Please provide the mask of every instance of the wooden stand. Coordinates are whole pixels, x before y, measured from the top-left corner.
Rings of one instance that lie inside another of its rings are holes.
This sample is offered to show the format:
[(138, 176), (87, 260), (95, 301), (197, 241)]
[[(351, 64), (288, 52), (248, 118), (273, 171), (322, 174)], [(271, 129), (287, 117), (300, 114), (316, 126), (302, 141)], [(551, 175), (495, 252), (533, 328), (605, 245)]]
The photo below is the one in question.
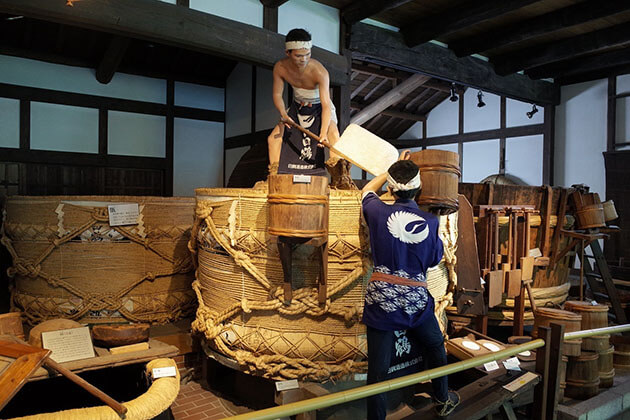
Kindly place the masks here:
[(292, 298), (292, 265), (293, 251), (295, 246), (302, 244), (314, 246), (317, 248), (321, 263), (318, 278), (318, 302), (321, 304), (325, 303), (327, 298), (327, 277), (328, 255), (328, 245), (327, 238), (322, 237), (309, 239), (302, 238), (278, 237), (277, 244), (283, 270), (284, 280), (283, 286), (284, 294), (284, 305), (290, 305)]

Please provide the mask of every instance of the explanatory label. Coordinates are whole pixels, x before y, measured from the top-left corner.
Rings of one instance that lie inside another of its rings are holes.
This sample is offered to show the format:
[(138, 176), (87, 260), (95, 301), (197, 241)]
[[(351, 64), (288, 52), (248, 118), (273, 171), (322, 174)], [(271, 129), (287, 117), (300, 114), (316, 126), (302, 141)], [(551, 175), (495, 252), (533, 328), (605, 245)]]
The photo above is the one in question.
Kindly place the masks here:
[(138, 224), (139, 212), (139, 207), (137, 203), (131, 203), (129, 204), (124, 204), (108, 205), (109, 221), (109, 226), (116, 226), (133, 225)]
[(95, 355), (91, 339), (90, 332), (88, 327), (81, 327), (76, 328), (45, 332), (41, 332), (43, 348), (48, 349), (52, 351), (50, 358), (56, 362), (61, 363), (77, 360), (95, 357)]
[(170, 366), (166, 367), (156, 368), (152, 369), (152, 375), (153, 379), (155, 379), (165, 377), (176, 377), (176, 368), (173, 366)]
[(310, 175), (301, 175), (297, 174), (299, 175), (293, 175), (293, 183), (303, 183), (310, 184), (312, 179)]
[(291, 380), (281, 381), (279, 381), (275, 383), (276, 389), (278, 392), (292, 389), (296, 389), (299, 388), (299, 384), (296, 378)]

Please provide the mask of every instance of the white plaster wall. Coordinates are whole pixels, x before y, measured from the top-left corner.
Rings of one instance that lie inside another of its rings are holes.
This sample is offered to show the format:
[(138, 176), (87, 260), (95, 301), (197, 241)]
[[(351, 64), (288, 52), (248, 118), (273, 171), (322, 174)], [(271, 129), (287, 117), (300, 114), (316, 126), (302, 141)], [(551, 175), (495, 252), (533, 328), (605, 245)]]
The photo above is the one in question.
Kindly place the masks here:
[(223, 187), (223, 123), (175, 118), (174, 127), (173, 195), (178, 196), (194, 196), (194, 189), (204, 187)]
[(293, 28), (301, 28), (305, 29), (311, 33), (314, 45), (339, 54), (339, 40), (340, 17), (338, 9), (310, 0), (290, 0), (278, 8), (278, 33), (285, 35)]
[(621, 75), (617, 77), (617, 94), (630, 92), (630, 74), (624, 74), (626, 75)]
[(231, 137), (251, 132), (252, 72), (252, 66), (240, 63), (233, 69), (226, 82), (225, 109), (225, 133), (226, 137)]
[(617, 99), (616, 104), (616, 122), (615, 141), (618, 143), (625, 143), (630, 142), (630, 98), (627, 97)]
[(190, 8), (240, 22), (259, 27), (262, 27), (263, 21), (263, 4), (258, 0), (190, 0)]
[(181, 82), (175, 82), (174, 99), (174, 104), (177, 106), (183, 106), (208, 110), (220, 111), (224, 111), (224, 89), (220, 88)]
[(542, 175), (543, 147), (543, 135), (536, 135), (534, 136), (529, 136), (509, 138), (506, 139), (505, 171), (507, 175), (520, 179), (528, 185), (542, 185), (543, 181)]
[(244, 146), (239, 148), (227, 149), (225, 151), (225, 186), (229, 180), (232, 173), (238, 163), (242, 157), (250, 148), (250, 146)]
[(470, 88), (464, 93), (464, 133), (496, 129), (500, 128), (500, 96), (489, 93), (483, 93), (483, 101), (486, 105), (480, 108), (477, 106), (478, 102), (478, 90)]
[(459, 102), (451, 102), (448, 98), (431, 110), (427, 118), (427, 137), (433, 137), (453, 134), (457, 134), (458, 130)]
[(416, 122), (398, 138), (402, 140), (409, 139), (417, 140), (422, 138), (422, 128), (423, 122)]
[(98, 115), (99, 111), (95, 109), (36, 102), (31, 102), (31, 137), (30, 141), (31, 149), (70, 152), (98, 153)]
[(463, 157), (462, 182), (477, 183), (489, 175), (497, 174), (499, 171), (499, 161), (500, 147), (498, 139), (473, 142), (468, 142), (463, 144)]
[(607, 80), (599, 80), (566, 86), (561, 88), (561, 104), (556, 107), (555, 134), (554, 179), (556, 185), (568, 187), (573, 184), (583, 183), (591, 186), (591, 191), (599, 193), (600, 197), (605, 197), (605, 170), (602, 152), (606, 149)]
[(166, 100), (166, 81), (164, 80), (126, 74), (117, 72), (109, 84), (101, 84), (95, 78), (94, 69), (62, 65), (4, 55), (0, 55), (0, 82), (18, 85), (71, 92), (151, 102), (164, 104)]
[(506, 103), (506, 126), (510, 127), (544, 123), (544, 107), (537, 107), (538, 111), (530, 120), (527, 116), (527, 112), (531, 111), (533, 107), (532, 104), (507, 98)]
[(170, 4), (176, 4), (176, 0), (159, 0)]
[(165, 136), (166, 118), (162, 116), (146, 115), (133, 113), (114, 111), (108, 111), (108, 154), (117, 155), (151, 157), (164, 158), (166, 154), (166, 141)]
[(255, 126), (256, 131), (268, 129), (271, 130), (278, 122), (280, 117), (279, 113), (273, 104), (272, 95), (273, 76), (271, 70), (261, 68), (257, 68), (256, 71), (256, 127)]
[(15, 148), (19, 148), (19, 100), (4, 98), (0, 98), (0, 147)]

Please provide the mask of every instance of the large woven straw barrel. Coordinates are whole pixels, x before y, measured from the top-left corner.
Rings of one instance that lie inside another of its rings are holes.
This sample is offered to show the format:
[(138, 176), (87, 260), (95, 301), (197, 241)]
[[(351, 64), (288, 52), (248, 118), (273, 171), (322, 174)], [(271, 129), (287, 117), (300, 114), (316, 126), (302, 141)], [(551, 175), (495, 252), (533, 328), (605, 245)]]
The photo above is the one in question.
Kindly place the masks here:
[(290, 237), (307, 238), (313, 238), (327, 236), (328, 224), (328, 181), (326, 177), (283, 174), (269, 176), (269, 233), (273, 235)]
[[(135, 197), (127, 196), (50, 196), (46, 197), (12, 197), (7, 200), (3, 242), (13, 256), (13, 265), (8, 272), (14, 277), (15, 285), (12, 291), (12, 305), (23, 311), (26, 322), (32, 325), (51, 318), (65, 318), (91, 323), (128, 321), (159, 323), (170, 322), (191, 314), (195, 307), (194, 293), (191, 288), (194, 268), (187, 247), (194, 211), (194, 198)], [(138, 224), (111, 227), (109, 223), (108, 205), (137, 203), (139, 211)]]
[[(266, 189), (197, 189), (196, 216), (191, 246), (198, 262), (197, 279), (193, 285), (199, 301), (199, 307), (193, 329), (203, 334), (209, 347), (236, 361), (249, 373), (276, 379), (293, 378), (323, 380), (366, 369), (367, 346), (364, 325), (360, 322), (364, 301), (365, 288), (371, 272), (368, 231), (361, 221), (361, 192), (331, 190), (329, 200), (328, 267), (327, 302), (320, 306), (317, 297), (319, 259), (315, 257), (316, 248), (303, 244), (294, 250), (292, 269), (293, 295), (290, 305), (285, 305), (283, 295), (283, 271), (274, 239), (268, 232), (269, 206)], [(428, 274), (429, 290), (439, 304), (447, 293), (449, 269), (442, 263)]]
[(461, 174), (459, 166), (459, 157), (458, 153), (443, 150), (431, 149), (426, 149), (421, 151), (411, 153), (410, 159), (417, 164), (420, 169), (422, 184), (422, 190), (417, 200), (419, 205), (434, 209), (440, 209), (444, 215), (458, 210), (458, 185)]

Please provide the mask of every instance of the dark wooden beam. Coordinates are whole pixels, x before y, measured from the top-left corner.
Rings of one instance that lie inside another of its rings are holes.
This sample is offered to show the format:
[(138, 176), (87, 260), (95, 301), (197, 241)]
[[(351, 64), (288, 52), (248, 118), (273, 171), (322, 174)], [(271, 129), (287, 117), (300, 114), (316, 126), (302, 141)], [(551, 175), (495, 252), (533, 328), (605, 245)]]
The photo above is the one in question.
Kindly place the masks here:
[(271, 131), (267, 129), (251, 133), (244, 134), (242, 135), (225, 138), (224, 143), (224, 150), (231, 149), (246, 146), (251, 146), (259, 143), (266, 142), (268, 137)]
[(616, 136), (616, 125), (617, 103), (617, 79), (615, 75), (608, 78), (607, 99), (607, 152), (611, 152), (615, 150)]
[[(350, 105), (351, 101), (350, 96), (351, 95), (350, 80), (346, 84), (339, 86), (333, 86), (333, 101), (338, 113), (338, 129), (341, 134), (343, 132), (350, 122)], [(351, 64), (351, 53), (346, 49), (342, 49), (344, 57), (347, 61), (349, 67)]]
[(393, 9), (407, 3), (412, 0), (374, 0), (368, 1), (360, 0), (356, 0), (341, 9), (341, 16), (344, 21), (349, 24), (353, 24), (362, 20), (378, 14), (387, 10)]
[(413, 47), (462, 29), (482, 23), (536, 2), (537, 0), (504, 0), (500, 1), (492, 0), (479, 0), (467, 3), (458, 7), (453, 7), (441, 13), (427, 17), (402, 28), (402, 32), (405, 38), (407, 45)]
[(363, 96), (362, 100), (365, 102), (366, 101), (376, 92), (382, 87), (386, 84), (391, 82), (388, 78), (383, 78), (379, 83), (370, 90), (367, 94)]
[(273, 32), (278, 32), (278, 9), (274, 7), (263, 6), (263, 28), (269, 30)]
[(630, 65), (630, 48), (623, 48), (623, 49), (590, 56), (582, 57), (532, 68), (525, 72), (530, 77), (536, 79), (549, 77), (558, 78), (575, 76), (584, 73), (589, 73), (608, 68), (624, 65)]
[(417, 147), (446, 144), (472, 142), (491, 139), (495, 139), (503, 137), (518, 137), (536, 135), (544, 133), (544, 124), (533, 124), (524, 126), (510, 127), (503, 129), (496, 129), (460, 134), (447, 135), (427, 138), (423, 140), (387, 140), (397, 148)]
[(19, 114), (19, 146), (21, 150), (30, 150), (30, 137), (31, 115), (31, 101), (24, 99), (20, 99)]
[(111, 81), (121, 62), (126, 52), (130, 42), (129, 38), (117, 36), (113, 36), (110, 41), (106, 50), (97, 68), (96, 69), (95, 76), (98, 81), (103, 84), (107, 84)]
[(590, 0), (514, 23), (489, 31), (483, 32), (477, 35), (468, 36), (458, 41), (449, 42), (449, 49), (453, 50), (460, 57), (509, 45), (545, 34), (619, 13), (627, 10), (628, 6), (624, 1), (613, 1)]
[(287, 2), (289, 0), (260, 0), (261, 4), (263, 4), (263, 6), (271, 8), (277, 8)]
[(357, 95), (367, 86), (377, 77), (374, 75), (369, 75), (366, 79), (366, 80), (362, 82), (359, 86), (354, 89), (351, 94), (351, 99), (353, 99)]
[(410, 72), (419, 72), (499, 95), (504, 95), (514, 99), (541, 104), (560, 104), (560, 93), (558, 85), (543, 81), (533, 81), (524, 75), (516, 74), (504, 77), (496, 75), (488, 62), (471, 57), (457, 58), (453, 52), (445, 48), (429, 43), (412, 48), (406, 47), (401, 34), (357, 22), (352, 28), (350, 48), (353, 52), (353, 58)]
[(555, 143), (555, 106), (549, 105), (544, 106), (544, 121), (543, 144), (543, 167), (542, 169), (543, 185), (554, 185), (554, 165)]
[(175, 89), (173, 79), (167, 80), (166, 93), (166, 103), (167, 109), (165, 131), (165, 155), (166, 165), (164, 177), (164, 196), (173, 196), (174, 157), (174, 120), (175, 116), (174, 105)]
[(589, 81), (606, 78), (619, 75), (630, 74), (630, 65), (622, 65), (614, 67), (596, 70), (571, 76), (560, 77), (555, 81), (561, 85), (567, 85)]
[(579, 35), (559, 41), (531, 47), (492, 57), (490, 61), (494, 64), (497, 74), (502, 75), (514, 73), (521, 70), (525, 70), (551, 63), (569, 59), (577, 56), (620, 45), (630, 43), (630, 23), (624, 23), (612, 27)]
[(176, 4), (179, 6), (188, 7), (190, 7), (190, 0), (176, 0)]
[[(76, 2), (73, 7), (68, 7), (62, 1), (16, 0), (3, 0), (0, 4), (0, 13), (14, 14), (81, 27), (183, 48), (270, 68), (284, 55), (284, 36), (265, 29), (227, 19), (207, 13), (154, 0), (95, 0)], [(332, 84), (346, 83), (349, 70), (345, 58), (321, 48), (313, 47), (313, 56), (325, 66), (329, 73)]]
[[(400, 111), (392, 109), (387, 109), (380, 112), (380, 115), (388, 116), (397, 118), (405, 120), (416, 121), (426, 121), (426, 116), (407, 112)], [(365, 108), (365, 105), (362, 105), (356, 102), (351, 102), (351, 109), (361, 110)]]

